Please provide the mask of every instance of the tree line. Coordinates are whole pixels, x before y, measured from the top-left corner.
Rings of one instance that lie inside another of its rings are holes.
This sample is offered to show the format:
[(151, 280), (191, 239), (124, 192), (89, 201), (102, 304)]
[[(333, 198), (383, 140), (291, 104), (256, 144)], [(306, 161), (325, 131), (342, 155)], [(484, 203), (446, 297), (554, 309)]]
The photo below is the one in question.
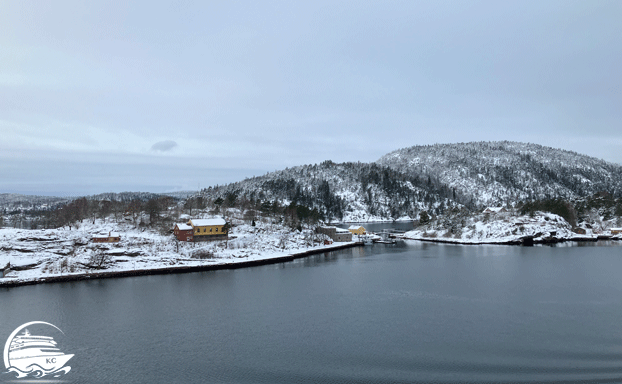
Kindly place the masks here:
[(146, 200), (138, 199), (113, 200), (109, 199), (90, 199), (83, 197), (64, 203), (57, 204), (49, 208), (5, 213), (7, 219), (1, 220), (0, 225), (33, 228), (31, 229), (42, 228), (47, 229), (67, 226), (71, 227), (88, 220), (94, 223), (96, 219), (104, 219), (110, 217), (117, 221), (123, 220), (132, 222), (138, 225), (156, 224), (164, 219), (161, 214), (176, 203), (177, 199), (166, 196), (158, 196)]

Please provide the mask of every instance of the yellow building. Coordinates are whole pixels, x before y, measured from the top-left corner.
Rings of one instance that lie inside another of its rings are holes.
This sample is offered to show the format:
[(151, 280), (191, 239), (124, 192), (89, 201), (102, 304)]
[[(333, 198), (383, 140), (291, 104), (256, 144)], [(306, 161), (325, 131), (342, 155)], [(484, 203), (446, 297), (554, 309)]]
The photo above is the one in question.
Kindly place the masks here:
[(228, 234), (225, 220), (221, 218), (214, 219), (191, 219), (187, 224), (193, 228), (193, 240), (196, 241), (221, 240), (228, 238)]
[(362, 226), (352, 225), (347, 229), (353, 234), (358, 235), (362, 235), (366, 234), (366, 231), (364, 227)]

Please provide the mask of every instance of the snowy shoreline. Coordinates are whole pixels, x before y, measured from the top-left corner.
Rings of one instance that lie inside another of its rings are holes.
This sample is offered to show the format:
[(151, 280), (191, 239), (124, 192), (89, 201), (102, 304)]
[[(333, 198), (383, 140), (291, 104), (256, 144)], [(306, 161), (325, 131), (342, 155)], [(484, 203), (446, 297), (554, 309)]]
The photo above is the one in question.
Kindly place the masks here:
[[(0, 278), (0, 287), (5, 287), (40, 283), (142, 275), (149, 274), (180, 273), (219, 269), (236, 268), (288, 261), (314, 254), (358, 245), (354, 242), (325, 244), (326, 236), (314, 233), (311, 229), (298, 230), (267, 220), (257, 222), (255, 226), (239, 222), (230, 229), (229, 239), (204, 242), (178, 242), (170, 232), (99, 219), (94, 221), (84, 221), (77, 226), (52, 229), (32, 229), (0, 228), (0, 273), (9, 264), (8, 274)], [(92, 242), (93, 237), (111, 232), (118, 233), (121, 239), (116, 242)]]
[(450, 223), (444, 226), (427, 225), (407, 232), (400, 237), (405, 239), (441, 243), (445, 243), (465, 245), (482, 245), (487, 244), (510, 245), (517, 245), (550, 244), (566, 242), (595, 242), (599, 240), (622, 240), (622, 235), (618, 234), (595, 233), (592, 229), (580, 228), (584, 233), (577, 233), (578, 229), (573, 227), (563, 218), (555, 214), (544, 212), (538, 212), (532, 215), (517, 216), (510, 214), (499, 214), (492, 217), (481, 215), (465, 219), (458, 225)]
[[(326, 245), (327, 236), (316, 233), (313, 229), (294, 229), (265, 219), (251, 226), (240, 220), (231, 228), (228, 240), (195, 243), (178, 241), (167, 231), (157, 232), (153, 229), (103, 220), (96, 220), (67, 228), (36, 230), (0, 228), (0, 269), (9, 264), (8, 274), (0, 278), (0, 288), (43, 283), (158, 274), (181, 273), (248, 267), (285, 262), (315, 254), (360, 245), (356, 242), (340, 243)], [(588, 228), (575, 228), (559, 216), (550, 213), (538, 212), (530, 216), (518, 216), (507, 213), (493, 216), (482, 215), (430, 223), (394, 237), (406, 240), (461, 245), (526, 245), (568, 242), (595, 242), (599, 240), (622, 240), (622, 234), (608, 234)], [(95, 243), (91, 240), (99, 234), (120, 233), (120, 241), (112, 243)]]
[(361, 243), (355, 242), (342, 243), (320, 246), (291, 254), (281, 255), (271, 255), (265, 258), (260, 258), (249, 260), (238, 260), (230, 262), (194, 265), (186, 265), (170, 267), (154, 267), (138, 269), (96, 272), (86, 272), (70, 273), (45, 277), (39, 277), (20, 279), (0, 280), (0, 288), (7, 288), (27, 285), (100, 279), (129, 277), (151, 275), (186, 273), (243, 268), (287, 262), (306, 257), (316, 254), (349, 248), (362, 245)]
[(595, 242), (601, 240), (607, 240), (618, 241), (622, 239), (618, 237), (606, 236), (598, 235), (600, 236), (580, 236), (565, 238), (551, 237), (531, 239), (531, 243), (525, 242), (526, 238), (507, 239), (501, 240), (497, 239), (480, 241), (466, 241), (459, 239), (451, 239), (447, 238), (443, 239), (419, 237), (402, 237), (403, 240), (421, 241), (428, 242), (463, 245), (519, 245), (524, 246), (534, 244), (550, 244), (568, 242)]

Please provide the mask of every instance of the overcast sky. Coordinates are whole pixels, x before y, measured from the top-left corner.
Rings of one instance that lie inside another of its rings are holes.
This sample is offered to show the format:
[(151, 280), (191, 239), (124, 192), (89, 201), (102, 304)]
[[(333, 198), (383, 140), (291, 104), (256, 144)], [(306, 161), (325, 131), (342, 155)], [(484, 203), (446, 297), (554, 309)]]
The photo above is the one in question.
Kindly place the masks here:
[(325, 161), (373, 161), (390, 151), (412, 145), (497, 140), (530, 142), (575, 151), (622, 164), (622, 1), (404, 1), (263, 1), (131, 2), (55, 1), (0, 1), (0, 192), (76, 195), (115, 191), (167, 191), (192, 189), (231, 182), (291, 166)]

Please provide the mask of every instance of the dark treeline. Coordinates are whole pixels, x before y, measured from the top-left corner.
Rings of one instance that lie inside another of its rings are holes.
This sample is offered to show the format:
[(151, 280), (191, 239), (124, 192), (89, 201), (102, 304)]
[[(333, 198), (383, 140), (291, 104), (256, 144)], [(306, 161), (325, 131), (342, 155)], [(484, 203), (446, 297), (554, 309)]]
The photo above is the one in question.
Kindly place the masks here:
[(316, 210), (323, 221), (342, 220), (347, 212), (357, 209), (362, 209), (371, 215), (395, 219), (405, 216), (416, 217), (421, 209), (428, 210), (435, 214), (441, 214), (462, 199), (467, 206), (470, 202), (453, 189), (441, 183), (433, 177), (416, 177), (373, 163), (355, 163), (351, 162), (338, 164), (328, 161), (319, 164), (296, 167), (231, 184), (204, 189), (201, 194), (206, 200), (227, 199), (228, 195), (255, 201), (275, 201), (284, 206), (302, 206), (311, 211)]
[(571, 201), (558, 198), (554, 199), (535, 200), (519, 204), (519, 212), (522, 214), (533, 214), (537, 211), (551, 212), (562, 217), (574, 227), (582, 222), (589, 222), (596, 218), (606, 220), (610, 220), (616, 217), (622, 217), (622, 197), (614, 198), (610, 193), (603, 191), (586, 198), (579, 199)]
[(299, 195), (300, 199), (294, 199), (288, 204), (284, 204), (276, 200), (265, 200), (257, 199), (253, 196), (249, 197), (233, 192), (229, 192), (222, 197), (210, 198), (201, 195), (188, 198), (183, 205), (185, 212), (191, 215), (199, 210), (206, 210), (213, 215), (229, 215), (228, 208), (237, 208), (243, 213), (243, 217), (250, 225), (260, 217), (269, 218), (276, 222), (281, 222), (294, 228), (300, 228), (304, 225), (310, 226), (316, 224), (326, 216), (315, 208), (310, 208), (304, 204), (306, 198)]
[[(151, 194), (152, 198), (145, 200), (139, 198), (116, 200), (106, 199), (80, 198), (44, 209), (23, 211), (8, 213), (9, 220), (5, 220), (2, 224), (7, 226), (37, 228), (57, 228), (65, 226), (72, 226), (90, 219), (93, 223), (96, 219), (111, 217), (118, 221), (124, 220), (136, 223), (137, 225), (156, 224), (162, 219), (161, 213), (177, 202), (175, 198)], [(142, 221), (143, 217), (149, 217), (148, 221)]]

